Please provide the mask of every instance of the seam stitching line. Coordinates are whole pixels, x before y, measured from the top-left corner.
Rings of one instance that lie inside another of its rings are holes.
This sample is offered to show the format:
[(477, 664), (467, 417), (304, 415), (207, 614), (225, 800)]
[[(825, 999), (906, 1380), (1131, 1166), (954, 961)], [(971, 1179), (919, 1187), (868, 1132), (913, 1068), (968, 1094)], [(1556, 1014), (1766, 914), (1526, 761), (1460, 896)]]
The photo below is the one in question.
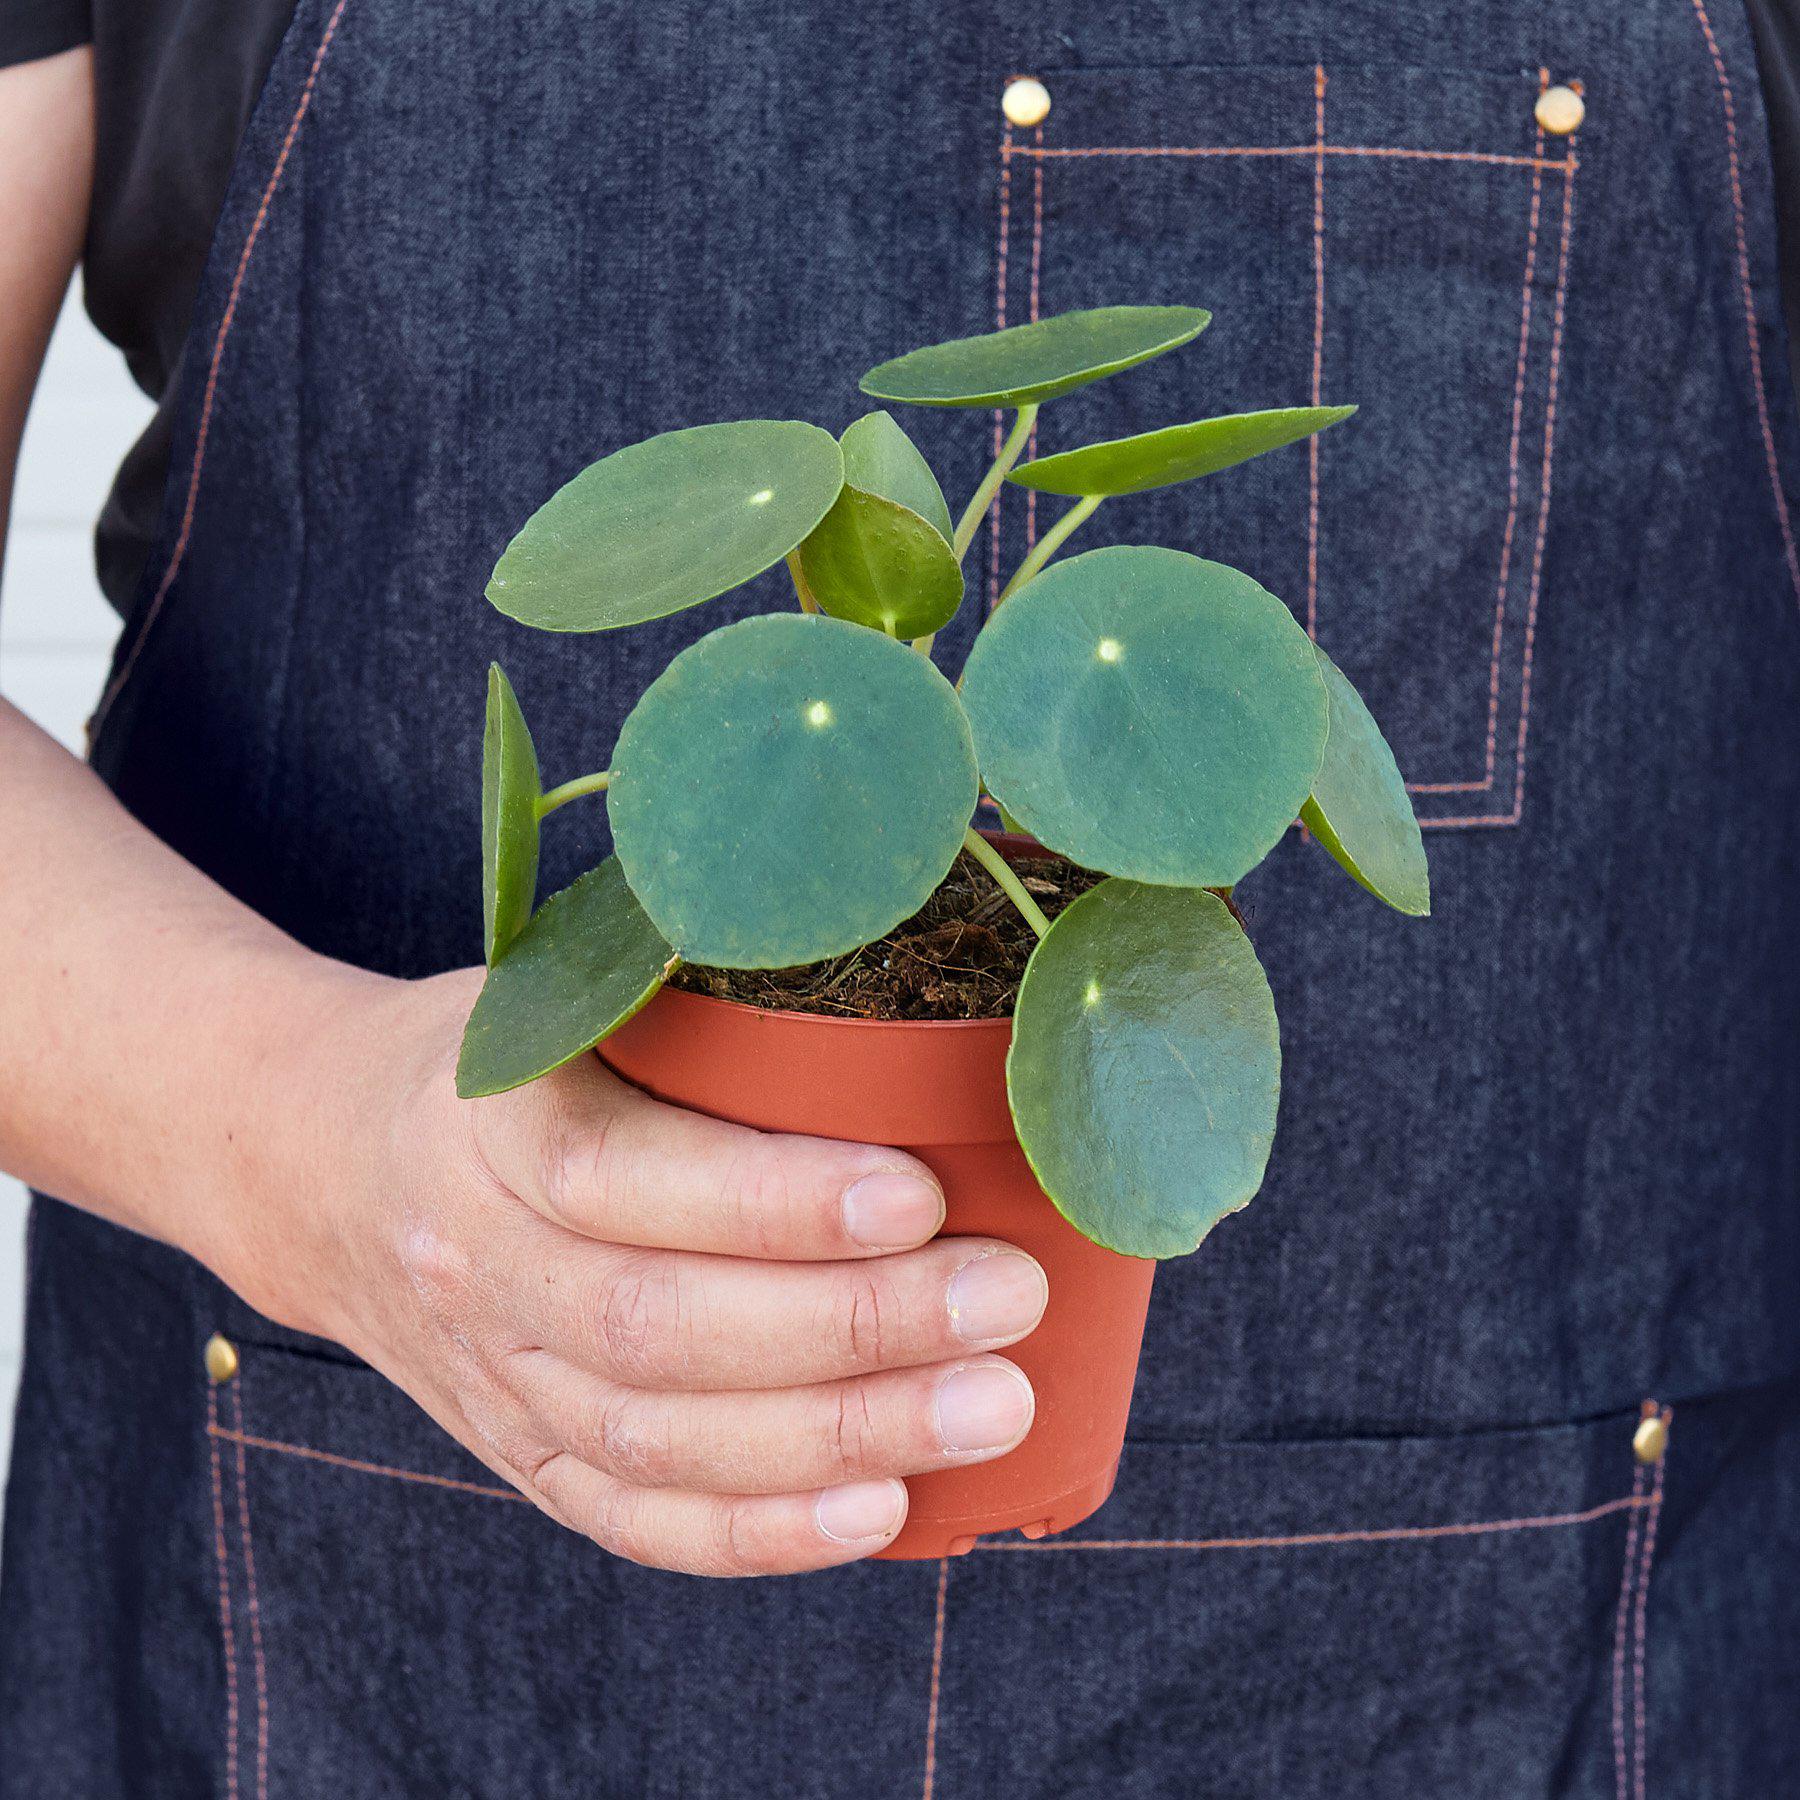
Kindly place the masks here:
[(1714, 33), (1704, 0), (1691, 0), (1715, 71), (1721, 100), (1735, 238), (1737, 270), (1744, 313), (1753, 392), (1773, 498), (1781, 532), (1788, 570), (1796, 596), (1800, 600), (1800, 558), (1781, 476), (1780, 464), (1774, 438), (1760, 346), (1760, 329), (1751, 279), (1746, 213), (1741, 176), (1734, 95), (1720, 47)]
[(224, 353), (234, 324), (253, 253), (285, 173), (290, 154), (310, 107), (321, 69), (349, 0), (337, 0), (315, 54), (300, 96), (237, 261), (224, 312), (215, 335), (202, 402), (199, 424), (189, 473), (181, 523), (170, 559), (118, 670), (104, 692), (88, 725), (89, 744), (96, 742), (114, 703), (129, 681), (183, 563), (190, 541)]
[(255, 1680), (257, 1715), (257, 1800), (268, 1800), (269, 1730), (269, 1706), (259, 1598), (251, 1533), (244, 1432), (243, 1375), (242, 1368), (232, 1386), (234, 1418), (237, 1430), (236, 1453), (238, 1509)]
[(236, 1800), (239, 1792), (238, 1759), (238, 1731), (239, 1711), (236, 1644), (232, 1615), (228, 1554), (226, 1544), (216, 1388), (207, 1382), (207, 1425), (214, 1532), (214, 1546), (218, 1575), (219, 1608), (226, 1683), (226, 1775), (228, 1800)]

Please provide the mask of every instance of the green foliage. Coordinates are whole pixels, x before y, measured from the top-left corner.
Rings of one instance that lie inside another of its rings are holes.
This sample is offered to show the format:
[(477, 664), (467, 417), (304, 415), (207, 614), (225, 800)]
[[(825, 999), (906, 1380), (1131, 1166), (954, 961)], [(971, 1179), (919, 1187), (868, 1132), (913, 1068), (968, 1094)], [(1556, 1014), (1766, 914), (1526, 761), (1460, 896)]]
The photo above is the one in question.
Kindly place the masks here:
[(900, 637), (915, 637), (935, 632), (955, 614), (965, 590), (960, 564), (944, 534), (924, 517), (897, 502), (846, 484), (831, 510), (800, 547), (800, 562), (810, 592), (824, 613)]
[(511, 685), (498, 663), (490, 664), (483, 741), (482, 792), (484, 957), (491, 966), (529, 920), (535, 898), (539, 851), (540, 774), (532, 738)]
[(1221, 1217), (1242, 1207), (1257, 1191), (1272, 1144), (1279, 1096), (1280, 1040), (1270, 989), (1248, 940), (1222, 900), (1208, 892), (1108, 880), (1060, 913), (1032, 956), (1018, 998), (1007, 1070), (1009, 1096), (1021, 1144), (1043, 1188), (1072, 1224), (1095, 1241), (1130, 1256), (1167, 1257), (1189, 1253)]
[(1212, 315), (1202, 309), (1176, 306), (1121, 306), (1066, 313), (1019, 326), (915, 350), (871, 369), (860, 380), (861, 391), (874, 397), (922, 405), (991, 408), (1041, 403), (1185, 345), (1203, 332)]
[(1315, 836), (1355, 880), (1396, 910), (1416, 917), (1430, 913), (1429, 876), (1421, 834), (1392, 751), (1355, 688), (1323, 651), (1316, 652), (1330, 701), (1330, 725), (1324, 758), (1302, 817)]
[(506, 616), (540, 629), (573, 632), (616, 628), (653, 620), (709, 600), (753, 578), (793, 551), (831, 507), (842, 485), (842, 458), (834, 439), (815, 426), (795, 421), (752, 420), (673, 431), (615, 452), (581, 472), (535, 512), (501, 556), (487, 588), (487, 599)]
[(1086, 866), (1141, 881), (1191, 887), (1232, 885), (1264, 857), (1292, 823), (1312, 789), (1327, 737), (1327, 699), (1312, 645), (1284, 605), (1239, 571), (1173, 550), (1118, 546), (1053, 564), (1001, 606), (979, 638), (966, 666), (962, 690), (987, 790), (1039, 841)]
[(457, 1069), (457, 1092), (465, 1098), (493, 1094), (522, 1085), (586, 1052), (638, 1010), (653, 995), (673, 965), (673, 953), (632, 895), (614, 856), (549, 898), (490, 971), (467, 1026)]
[(785, 967), (829, 958), (876, 939), (918, 910), (954, 862), (978, 793), (969, 730), (952, 688), (927, 660), (881, 634), (835, 619), (784, 614), (752, 618), (717, 630), (680, 654), (638, 702), (620, 733), (608, 799), (616, 847), (631, 886), (658, 927), (686, 960), (727, 967)]
[[(610, 768), (544, 790), (528, 727), (504, 674), (491, 669), (483, 763), (483, 903), (489, 974), (465, 1035), (458, 1091), (488, 1095), (529, 1080), (588, 1050), (647, 1000), (678, 960), (757, 969), (815, 962), (871, 943), (918, 910), (951, 869), (983, 783), (1009, 825), (1108, 877), (1047, 924), (1011, 876), (1007, 894), (1041, 936), (1017, 1000), (1007, 1080), (1018, 1136), (1047, 1195), (1081, 1232), (1126, 1255), (1181, 1255), (1257, 1191), (1272, 1141), (1279, 1093), (1280, 1043), (1267, 981), (1238, 921), (1217, 894), (1256, 867), (1298, 817), (1356, 880), (1403, 913), (1430, 906), (1423, 844), (1391, 751), (1356, 692), (1277, 599), (1244, 574), (1175, 549), (1126, 545), (1053, 561), (1103, 499), (1186, 481), (1293, 443), (1349, 416), (1352, 407), (1291, 408), (1202, 420), (1048, 454), (1014, 468), (1044, 403), (1190, 343), (1210, 320), (1199, 308), (1124, 306), (1077, 312), (910, 352), (868, 372), (864, 393), (926, 406), (1017, 409), (1001, 449), (955, 523), (935, 473), (886, 411), (864, 414), (836, 440), (808, 423), (763, 419), (674, 431), (605, 456), (544, 503), (499, 559), (487, 595), (509, 617), (550, 631), (592, 631), (648, 621), (728, 592), (787, 558), (803, 611), (759, 615), (716, 629), (677, 655), (625, 720)], [(1015, 485), (1075, 497), (1017, 570), (971, 651), (959, 694), (922, 653), (963, 599), (962, 554), (1008, 472)], [(604, 790), (617, 854), (532, 912), (541, 818), (557, 806)]]
[(1023, 487), (1069, 496), (1115, 496), (1183, 483), (1224, 469), (1312, 435), (1352, 415), (1355, 406), (1321, 408), (1293, 408), (1216, 417), (1080, 447), (1022, 464), (1008, 473), (1007, 480)]
[(904, 506), (932, 524), (947, 542), (953, 534), (949, 507), (931, 466), (902, 428), (887, 412), (878, 410), (860, 417), (839, 438), (846, 484)]

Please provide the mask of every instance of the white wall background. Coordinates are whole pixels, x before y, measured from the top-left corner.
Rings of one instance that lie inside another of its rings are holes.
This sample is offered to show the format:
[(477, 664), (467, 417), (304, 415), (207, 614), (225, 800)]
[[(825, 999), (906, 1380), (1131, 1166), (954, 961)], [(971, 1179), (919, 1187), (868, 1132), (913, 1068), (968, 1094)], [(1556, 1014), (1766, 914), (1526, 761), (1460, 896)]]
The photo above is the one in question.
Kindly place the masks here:
[[(94, 331), (73, 294), (58, 324), (26, 431), (0, 588), (0, 693), (80, 755), (83, 725), (100, 691), (119, 621), (99, 593), (93, 570), (92, 529), (116, 466), (149, 417), (150, 404), (132, 383), (116, 350)], [(8, 1450), (20, 1355), (25, 1199), (19, 1184), (0, 1176), (0, 1468)]]

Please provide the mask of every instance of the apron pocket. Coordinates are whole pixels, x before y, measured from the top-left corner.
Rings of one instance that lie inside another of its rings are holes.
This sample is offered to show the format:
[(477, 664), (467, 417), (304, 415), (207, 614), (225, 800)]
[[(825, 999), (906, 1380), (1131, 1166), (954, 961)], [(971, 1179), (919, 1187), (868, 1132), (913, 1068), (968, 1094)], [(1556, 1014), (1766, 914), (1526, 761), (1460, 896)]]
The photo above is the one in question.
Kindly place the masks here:
[(719, 1584), (623, 1564), (542, 1517), (370, 1370), (246, 1343), (237, 1379), (214, 1392), (211, 1433), (221, 1459), (245, 1780), (259, 1706), (272, 1785), (289, 1792), (893, 1796), (1163, 1795), (1348, 1796), (1606, 1794), (1643, 1756), (1645, 1608), (1663, 1483), (1633, 1452), (1636, 1413), (1575, 1425), (1450, 1437), (1219, 1444), (1130, 1442), (1113, 1500), (1076, 1532), (1044, 1541), (994, 1540), (946, 1563), (875, 1564), (790, 1580)]
[[(1358, 402), (1358, 416), (1316, 441), (1179, 489), (1132, 497), (1106, 512), (1103, 530), (1196, 552), (1241, 567), (1285, 598), (1365, 695), (1388, 733), (1427, 827), (1517, 824), (1528, 757), (1532, 649), (1542, 592), (1577, 165), (1571, 139), (1545, 138), (1532, 110), (1547, 73), (1351, 65), (1043, 71), (1053, 104), (1045, 124), (1001, 136), (995, 314), (1001, 324), (1118, 300), (1206, 305), (1217, 315), (1198, 345), (1138, 377), (1100, 383), (1053, 409), (1043, 451), (1213, 413), (1298, 404)], [(1053, 515), (1057, 501), (1008, 489), (978, 561), (992, 593)]]

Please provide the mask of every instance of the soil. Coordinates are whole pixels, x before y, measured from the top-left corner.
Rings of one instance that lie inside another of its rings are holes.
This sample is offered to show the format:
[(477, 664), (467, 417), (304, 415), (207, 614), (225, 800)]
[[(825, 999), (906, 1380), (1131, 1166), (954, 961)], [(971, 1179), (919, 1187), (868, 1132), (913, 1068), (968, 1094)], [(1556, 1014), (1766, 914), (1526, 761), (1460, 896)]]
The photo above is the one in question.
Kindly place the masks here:
[[(784, 970), (729, 970), (683, 964), (672, 977), (672, 985), (693, 992), (767, 1008), (878, 1020), (967, 1020), (1009, 1016), (1036, 937), (1030, 927), (987, 872), (964, 851), (945, 880), (918, 913), (877, 942), (829, 961)], [(1051, 918), (1104, 878), (1053, 855), (1008, 856), (1037, 905)]]

